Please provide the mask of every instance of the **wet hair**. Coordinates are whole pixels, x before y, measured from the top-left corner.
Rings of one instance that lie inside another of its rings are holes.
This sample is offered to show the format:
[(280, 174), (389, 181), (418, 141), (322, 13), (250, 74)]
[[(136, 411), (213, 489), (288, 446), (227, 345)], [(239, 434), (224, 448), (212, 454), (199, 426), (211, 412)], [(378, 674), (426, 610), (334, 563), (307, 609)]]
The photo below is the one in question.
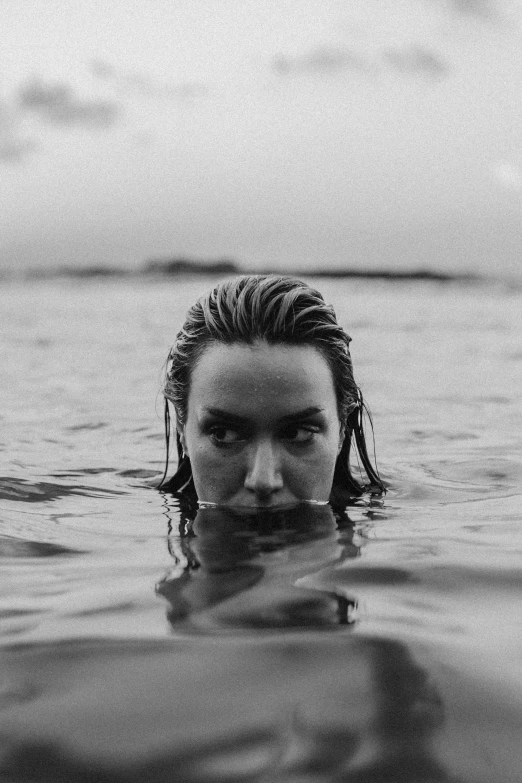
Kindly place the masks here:
[[(290, 277), (270, 275), (249, 275), (222, 282), (192, 306), (168, 356), (164, 389), (165, 405), (165, 430), (167, 445), (167, 462), (160, 488), (192, 501), (198, 501), (189, 458), (184, 454), (179, 435), (176, 431), (178, 465), (176, 473), (166, 482), (171, 427), (169, 402), (173, 403), (178, 424), (184, 425), (186, 421), (192, 371), (207, 347), (213, 343), (250, 345), (262, 340), (269, 344), (309, 345), (317, 349), (327, 362), (332, 374), (339, 418), (345, 434), (343, 445), (336, 461), (330, 502), (340, 505), (365, 492), (380, 494), (386, 490), (369, 456), (364, 431), (365, 414), (371, 419), (360, 390), (355, 382), (349, 348), (350, 338), (337, 321), (333, 306), (326, 304), (320, 293), (299, 280)], [(354, 477), (351, 470), (350, 457), (353, 448), (369, 482), (363, 483)]]

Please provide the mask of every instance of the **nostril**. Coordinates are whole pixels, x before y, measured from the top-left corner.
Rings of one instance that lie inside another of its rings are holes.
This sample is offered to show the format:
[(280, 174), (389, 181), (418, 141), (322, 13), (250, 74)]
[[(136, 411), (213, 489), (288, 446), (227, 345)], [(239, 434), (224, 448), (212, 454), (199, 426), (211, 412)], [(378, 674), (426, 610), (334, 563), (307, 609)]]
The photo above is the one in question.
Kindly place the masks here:
[(275, 477), (273, 481), (259, 480), (254, 477), (247, 476), (245, 483), (245, 487), (258, 495), (264, 495), (268, 496), (279, 490), (282, 486), (282, 482)]

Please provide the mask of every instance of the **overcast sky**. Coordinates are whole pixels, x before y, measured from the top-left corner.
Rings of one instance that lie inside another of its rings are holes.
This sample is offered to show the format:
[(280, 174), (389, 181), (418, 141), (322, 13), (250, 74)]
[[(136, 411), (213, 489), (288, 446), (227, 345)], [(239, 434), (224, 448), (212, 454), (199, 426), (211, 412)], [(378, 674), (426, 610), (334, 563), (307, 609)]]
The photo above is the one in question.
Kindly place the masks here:
[(82, 0), (0, 0), (0, 264), (4, 267), (67, 264), (110, 264), (134, 266), (149, 258), (178, 255), (233, 257), (248, 266), (473, 269), (520, 274), (522, 251), (522, 0), (141, 0)]

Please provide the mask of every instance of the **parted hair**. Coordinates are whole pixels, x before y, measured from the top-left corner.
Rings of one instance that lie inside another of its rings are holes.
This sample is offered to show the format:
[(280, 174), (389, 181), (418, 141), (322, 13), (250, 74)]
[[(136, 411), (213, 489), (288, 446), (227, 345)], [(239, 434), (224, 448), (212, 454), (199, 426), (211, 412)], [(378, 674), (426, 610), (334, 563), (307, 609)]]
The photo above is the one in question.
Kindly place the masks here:
[[(182, 426), (186, 421), (192, 371), (206, 348), (213, 343), (236, 344), (251, 344), (261, 340), (269, 344), (309, 345), (317, 349), (327, 362), (332, 374), (339, 419), (346, 435), (335, 465), (331, 502), (339, 505), (366, 492), (381, 493), (386, 490), (368, 454), (363, 425), (365, 412), (369, 416), (360, 389), (355, 383), (349, 345), (351, 339), (338, 322), (333, 307), (327, 304), (320, 293), (306, 284), (291, 277), (271, 275), (249, 275), (222, 282), (192, 306), (168, 356), (164, 389), (165, 405), (165, 429), (167, 444), (167, 462), (160, 489), (197, 499), (189, 458), (184, 453), (177, 433), (178, 468), (172, 478), (167, 480), (169, 440), (171, 428), (169, 402), (174, 405), (177, 420)], [(351, 471), (350, 458), (352, 447), (356, 452), (360, 465), (366, 473), (367, 483), (355, 479)]]

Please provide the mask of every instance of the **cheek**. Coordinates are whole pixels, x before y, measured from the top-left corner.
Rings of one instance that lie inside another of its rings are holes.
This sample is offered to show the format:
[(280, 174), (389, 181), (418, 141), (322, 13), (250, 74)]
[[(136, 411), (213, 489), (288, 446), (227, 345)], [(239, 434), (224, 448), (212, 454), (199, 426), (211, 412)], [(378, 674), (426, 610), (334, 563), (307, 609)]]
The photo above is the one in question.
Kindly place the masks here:
[(193, 444), (189, 454), (194, 482), (198, 496), (206, 500), (220, 500), (235, 492), (242, 483), (243, 477), (243, 472), (238, 460), (232, 459), (213, 447), (207, 442)]
[(289, 457), (286, 462), (285, 478), (287, 483), (301, 492), (305, 489), (305, 495), (312, 489), (314, 493), (320, 490), (330, 493), (338, 451), (338, 438), (328, 438), (312, 454), (305, 456)]

